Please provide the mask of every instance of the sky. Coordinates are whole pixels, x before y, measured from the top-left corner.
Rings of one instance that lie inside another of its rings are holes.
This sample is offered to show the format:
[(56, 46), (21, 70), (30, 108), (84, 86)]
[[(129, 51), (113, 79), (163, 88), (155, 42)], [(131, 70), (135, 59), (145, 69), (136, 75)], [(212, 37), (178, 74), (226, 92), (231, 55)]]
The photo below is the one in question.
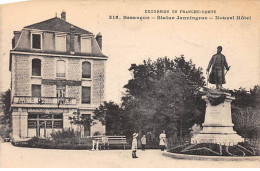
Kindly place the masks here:
[[(193, 63), (198, 67), (203, 67), (204, 74), (211, 56), (216, 53), (216, 47), (220, 45), (224, 48), (222, 52), (226, 57), (227, 61), (231, 68), (226, 77), (227, 84), (223, 88), (236, 89), (242, 87), (249, 89), (260, 83), (260, 16), (258, 15), (260, 10), (260, 1), (255, 0), (241, 1), (217, 1), (201, 0), (185, 1), (175, 0), (139, 1), (117, 0), (107, 1), (103, 0), (99, 1), (89, 0), (59, 1), (55, 0), (51, 1), (45, 1), (37, 0), (35, 1), (5, 4), (0, 6), (0, 91), (5, 91), (10, 87), (9, 56), (13, 31), (21, 30), (25, 26), (39, 22), (53, 17), (57, 14), (59, 18), (61, 13), (64, 9), (67, 15), (66, 20), (71, 23), (89, 31), (95, 34), (102, 33), (103, 37), (103, 53), (108, 56), (106, 68), (105, 100), (111, 100), (119, 103), (124, 92), (123, 86), (132, 78), (131, 72), (128, 70), (132, 63), (140, 64), (145, 60), (149, 58), (155, 60), (159, 57), (168, 57), (172, 59), (183, 54), (186, 60), (192, 59)], [(247, 16), (251, 18), (250, 20), (213, 20), (159, 20), (155, 19), (145, 20), (123, 20), (109, 19), (109, 16), (118, 16), (121, 18), (124, 16), (142, 16), (157, 17), (158, 15), (167, 16), (194, 16), (198, 17), (233, 16)], [(216, 10), (216, 14), (165, 14), (145, 13), (145, 10), (190, 10)]]

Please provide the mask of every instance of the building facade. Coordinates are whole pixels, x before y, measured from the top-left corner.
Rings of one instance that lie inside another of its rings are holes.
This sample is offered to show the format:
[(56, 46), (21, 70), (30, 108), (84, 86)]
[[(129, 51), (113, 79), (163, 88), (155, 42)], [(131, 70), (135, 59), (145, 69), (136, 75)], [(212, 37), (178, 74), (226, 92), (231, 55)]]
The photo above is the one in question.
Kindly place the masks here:
[(25, 27), (20, 31), (14, 31), (14, 37), (12, 43), (12, 49), (10, 52), (10, 68), (12, 78), (11, 85), (11, 90), (12, 102), (11, 106), (12, 112), (12, 127), (13, 135), (17, 135), (22, 138), (27, 137), (49, 137), (51, 133), (66, 128), (74, 128), (81, 132), (82, 136), (92, 136), (97, 133), (105, 133), (105, 126), (98, 121), (94, 121), (98, 124), (84, 126), (83, 128), (72, 124), (70, 118), (75, 117), (75, 113), (79, 113), (83, 118), (92, 118), (94, 110), (103, 102), (104, 96), (105, 66), (107, 58), (102, 52), (102, 36), (100, 33), (96, 36), (92, 33), (67, 22), (66, 19), (66, 12), (62, 12), (61, 18), (56, 17), (34, 24)]

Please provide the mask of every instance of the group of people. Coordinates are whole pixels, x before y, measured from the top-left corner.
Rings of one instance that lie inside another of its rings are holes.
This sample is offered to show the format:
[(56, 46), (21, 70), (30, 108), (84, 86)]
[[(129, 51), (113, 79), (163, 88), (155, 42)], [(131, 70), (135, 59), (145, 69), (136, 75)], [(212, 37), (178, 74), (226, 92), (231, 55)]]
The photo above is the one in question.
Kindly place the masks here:
[(103, 149), (106, 149), (106, 147), (109, 147), (108, 139), (106, 135), (107, 134), (103, 134), (101, 138), (101, 142), (100, 140), (93, 139), (92, 142), (92, 151), (97, 150), (101, 150), (101, 149), (103, 145)]
[[(139, 134), (138, 133), (134, 133), (133, 135), (132, 146), (132, 158), (138, 158), (136, 154), (137, 153), (137, 149), (138, 145), (137, 142), (137, 138)], [(163, 151), (164, 151), (166, 147), (166, 135), (165, 131), (161, 131), (163, 132), (159, 135), (159, 141), (160, 139), (159, 144), (162, 152)], [(143, 151), (145, 151), (146, 143), (146, 135), (143, 135), (141, 139), (142, 152)]]

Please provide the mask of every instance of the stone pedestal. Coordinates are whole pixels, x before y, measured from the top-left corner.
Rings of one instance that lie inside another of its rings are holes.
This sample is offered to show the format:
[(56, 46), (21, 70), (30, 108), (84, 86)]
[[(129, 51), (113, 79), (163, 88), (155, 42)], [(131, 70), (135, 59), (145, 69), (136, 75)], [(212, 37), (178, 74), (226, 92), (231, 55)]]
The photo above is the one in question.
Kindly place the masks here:
[(204, 95), (203, 98), (206, 102), (206, 107), (205, 120), (203, 124), (203, 128), (200, 134), (196, 134), (192, 139), (191, 137), (191, 142), (192, 144), (205, 143), (214, 143), (228, 146), (232, 146), (244, 141), (244, 139), (236, 133), (233, 129), (234, 124), (232, 123), (231, 110), (231, 102), (236, 98), (232, 97), (229, 93), (227, 95), (224, 102), (216, 106), (212, 106), (209, 102), (208, 98)]

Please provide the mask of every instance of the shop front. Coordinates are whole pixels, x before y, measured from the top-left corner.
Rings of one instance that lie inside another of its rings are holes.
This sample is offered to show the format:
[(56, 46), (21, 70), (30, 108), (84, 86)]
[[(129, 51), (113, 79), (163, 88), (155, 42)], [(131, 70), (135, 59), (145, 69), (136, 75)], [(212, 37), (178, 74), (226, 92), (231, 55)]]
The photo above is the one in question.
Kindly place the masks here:
[(63, 115), (62, 113), (58, 114), (49, 114), (39, 113), (41, 114), (33, 113), (29, 113), (28, 116), (28, 137), (35, 137), (33, 136), (40, 137), (50, 137), (50, 134), (55, 132), (57, 131), (61, 131), (63, 127)]

